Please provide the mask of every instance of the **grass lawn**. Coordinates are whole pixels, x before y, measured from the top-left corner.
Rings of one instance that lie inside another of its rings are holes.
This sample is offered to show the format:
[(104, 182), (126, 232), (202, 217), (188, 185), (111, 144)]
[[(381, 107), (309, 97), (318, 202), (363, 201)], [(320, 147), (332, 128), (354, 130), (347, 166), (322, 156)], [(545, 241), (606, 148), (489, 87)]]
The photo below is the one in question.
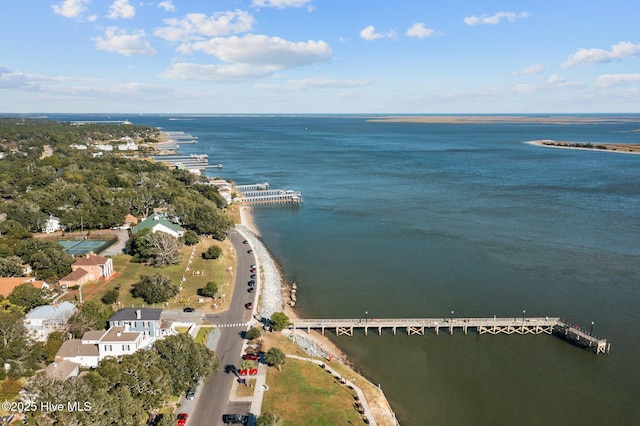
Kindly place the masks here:
[(204, 344), (207, 337), (214, 329), (214, 327), (201, 327), (198, 332), (194, 340), (195, 340), (196, 343), (202, 343)]
[[(83, 289), (83, 295), (99, 300), (108, 291), (119, 286), (120, 290), (117, 308), (124, 307), (141, 306), (146, 305), (142, 299), (133, 297), (130, 292), (132, 285), (139, 280), (141, 275), (153, 275), (157, 273), (167, 275), (175, 285), (182, 285), (182, 291), (163, 306), (176, 309), (187, 306), (214, 311), (212, 307), (214, 303), (217, 311), (228, 309), (230, 298), (223, 299), (219, 297), (215, 300), (198, 296), (196, 290), (205, 286), (207, 282), (214, 281), (219, 287), (219, 295), (232, 293), (235, 280), (235, 267), (236, 263), (235, 252), (231, 244), (228, 240), (222, 242), (208, 238), (202, 238), (201, 242), (194, 246), (186, 246), (181, 249), (181, 260), (179, 264), (161, 268), (156, 268), (143, 264), (131, 262), (131, 256), (121, 255), (113, 257), (114, 270), (118, 274), (105, 285), (101, 282), (85, 285)], [(218, 260), (208, 260), (202, 259), (201, 254), (212, 245), (219, 245), (223, 250), (223, 254)], [(77, 298), (77, 292), (70, 292), (68, 298)], [(91, 291), (93, 286), (101, 287), (99, 291)]]
[(339, 383), (332, 374), (321, 368), (316, 364), (288, 358), (281, 371), (271, 367), (268, 374), (267, 382), (269, 389), (265, 394), (262, 409), (263, 413), (270, 412), (280, 417), (284, 421), (284, 425), (326, 425), (365, 424), (355, 407), (354, 391)]
[(236, 397), (240, 398), (241, 397), (252, 397), (254, 393), (256, 381), (255, 379), (247, 379), (247, 385), (241, 384), (238, 385), (236, 393)]

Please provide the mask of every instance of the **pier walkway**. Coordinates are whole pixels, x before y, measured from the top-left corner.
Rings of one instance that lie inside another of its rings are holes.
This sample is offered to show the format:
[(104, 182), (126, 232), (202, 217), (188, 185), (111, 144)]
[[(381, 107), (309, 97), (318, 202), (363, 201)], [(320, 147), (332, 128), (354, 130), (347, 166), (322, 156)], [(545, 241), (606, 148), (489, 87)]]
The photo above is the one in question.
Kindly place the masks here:
[(398, 329), (403, 329), (407, 335), (424, 335), (426, 330), (432, 329), (437, 336), (442, 329), (452, 334), (456, 328), (467, 334), (469, 329), (473, 329), (479, 334), (544, 334), (555, 335), (574, 344), (588, 349), (598, 354), (609, 352), (610, 346), (605, 339), (597, 338), (588, 332), (557, 317), (487, 318), (444, 318), (440, 318), (370, 319), (292, 319), (290, 327), (291, 329), (318, 330), (323, 336), (326, 329), (334, 330), (336, 335), (353, 336), (354, 329), (361, 329), (366, 336), (371, 328), (381, 336), (383, 329), (389, 330), (395, 336)]
[(303, 201), (301, 192), (297, 191), (281, 189), (269, 189), (269, 183), (257, 183), (250, 185), (237, 185), (233, 188), (241, 194), (239, 201), (246, 205), (253, 206), (271, 206), (287, 204), (297, 205), (302, 203)]

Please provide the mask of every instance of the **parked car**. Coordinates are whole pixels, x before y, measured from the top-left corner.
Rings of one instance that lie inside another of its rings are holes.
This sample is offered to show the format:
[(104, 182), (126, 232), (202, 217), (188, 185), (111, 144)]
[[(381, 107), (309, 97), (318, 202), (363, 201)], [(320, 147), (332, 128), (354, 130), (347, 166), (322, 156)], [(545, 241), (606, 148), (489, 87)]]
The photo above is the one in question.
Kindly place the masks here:
[(252, 310), (253, 308), (253, 303), (251, 302), (249, 302), (245, 304), (245, 308), (249, 310)]
[(195, 390), (193, 389), (189, 389), (186, 393), (186, 399), (189, 400), (194, 400), (195, 398)]
[(256, 361), (260, 359), (260, 356), (257, 354), (244, 354), (242, 357), (243, 360), (251, 360)]
[(185, 307), (184, 309), (183, 307), (183, 312), (190, 313), (195, 311), (196, 310), (192, 307)]
[(248, 242), (249, 241), (245, 240), (241, 243), (246, 244), (248, 244)]
[(254, 274), (253, 274), (249, 277), (252, 279), (256, 279), (256, 275)]
[(248, 285), (251, 286), (255, 285), (255, 280), (250, 280), (249, 282), (248, 280)]
[(252, 269), (254, 269), (258, 266), (255, 264), (251, 264), (250, 267)]
[(249, 254), (253, 254), (253, 250), (251, 249), (246, 252)]
[(223, 424), (224, 423), (228, 425), (233, 424), (244, 424), (248, 421), (248, 416), (240, 415), (242, 414), (224, 414), (222, 417)]
[(185, 426), (188, 418), (188, 414), (186, 413), (180, 413), (179, 415), (178, 413), (177, 425), (180, 426)]
[(254, 287), (249, 287), (247, 291), (249, 292), (247, 293), (253, 293), (254, 291)]

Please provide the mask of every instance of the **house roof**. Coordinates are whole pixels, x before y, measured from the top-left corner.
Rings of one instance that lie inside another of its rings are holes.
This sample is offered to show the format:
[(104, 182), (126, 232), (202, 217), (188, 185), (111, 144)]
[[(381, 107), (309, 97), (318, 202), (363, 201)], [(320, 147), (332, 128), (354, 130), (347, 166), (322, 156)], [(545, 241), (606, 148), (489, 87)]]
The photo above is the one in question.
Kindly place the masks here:
[(89, 356), (99, 356), (99, 351), (97, 345), (91, 344), (83, 344), (81, 339), (72, 339), (64, 342), (58, 351), (56, 355), (58, 357), (66, 357)]
[(65, 360), (61, 360), (52, 363), (46, 367), (44, 371), (46, 375), (55, 379), (64, 380), (70, 377), (74, 370), (75, 370), (81, 365), (71, 361)]
[(134, 342), (141, 336), (142, 332), (126, 332), (125, 327), (117, 326), (115, 327), (111, 327), (103, 336), (100, 340), (100, 343), (121, 342)]
[(78, 268), (67, 275), (60, 279), (60, 281), (77, 281), (89, 273), (85, 270), (81, 268)]
[(109, 319), (109, 321), (130, 321), (134, 320), (151, 321), (155, 321), (159, 320), (163, 309), (157, 308), (124, 308), (119, 310), (113, 315)]
[(33, 287), (39, 288), (48, 287), (44, 281), (37, 281), (32, 277), (0, 277), (0, 294), (4, 297), (8, 297), (15, 287), (21, 284), (29, 282), (35, 286)]
[(157, 215), (151, 215), (139, 223), (132, 229), (132, 233), (136, 233), (144, 229), (151, 228), (157, 225), (161, 225), (175, 232), (184, 232), (183, 228)]
[(86, 266), (103, 265), (108, 262), (108, 258), (91, 253), (88, 253), (83, 257), (74, 262), (73, 266)]
[(77, 309), (75, 305), (66, 301), (59, 304), (51, 305), (46, 305), (37, 307), (33, 309), (33, 310), (26, 314), (26, 319), (40, 319), (44, 320), (55, 319), (67, 319), (72, 316)]

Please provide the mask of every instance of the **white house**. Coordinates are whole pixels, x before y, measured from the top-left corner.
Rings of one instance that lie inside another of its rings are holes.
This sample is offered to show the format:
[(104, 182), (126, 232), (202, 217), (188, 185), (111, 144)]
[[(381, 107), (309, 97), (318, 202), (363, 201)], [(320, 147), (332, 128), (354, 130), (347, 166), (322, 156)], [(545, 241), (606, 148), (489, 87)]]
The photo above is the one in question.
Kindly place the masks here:
[(52, 215), (51, 214), (49, 218), (45, 223), (43, 229), (44, 234), (45, 233), (52, 233), (61, 230), (60, 219)]
[(55, 361), (64, 360), (71, 361), (79, 364), (84, 367), (95, 368), (101, 360), (110, 357), (116, 357), (133, 354), (140, 349), (148, 348), (154, 340), (151, 336), (146, 336), (141, 332), (134, 332), (128, 331), (126, 327), (116, 326), (104, 331), (90, 331), (84, 334), (83, 339), (72, 339), (64, 342), (55, 357)]
[(59, 304), (39, 306), (27, 313), (24, 320), (25, 327), (29, 330), (31, 337), (35, 340), (45, 342), (51, 332), (63, 329), (67, 323), (68, 319), (78, 310), (74, 304), (65, 301)]
[(176, 238), (181, 237), (185, 232), (183, 228), (164, 219), (159, 216), (154, 214), (148, 217), (142, 221), (132, 229), (133, 235), (143, 229), (150, 228), (153, 233), (160, 231), (168, 234)]

